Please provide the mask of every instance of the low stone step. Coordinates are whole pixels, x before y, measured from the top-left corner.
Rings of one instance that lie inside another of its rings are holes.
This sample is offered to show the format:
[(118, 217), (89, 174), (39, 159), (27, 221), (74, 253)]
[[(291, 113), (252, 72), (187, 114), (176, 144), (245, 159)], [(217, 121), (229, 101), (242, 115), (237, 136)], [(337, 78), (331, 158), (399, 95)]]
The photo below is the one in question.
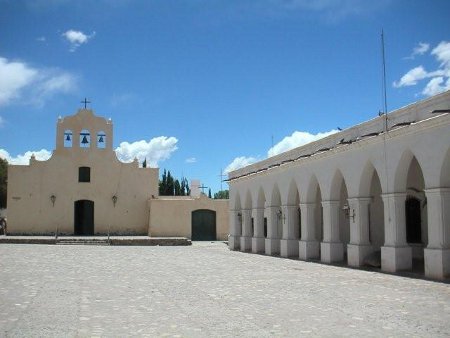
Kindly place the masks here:
[(59, 245), (101, 245), (105, 246), (106, 245), (110, 245), (108, 241), (106, 240), (57, 240), (56, 244)]

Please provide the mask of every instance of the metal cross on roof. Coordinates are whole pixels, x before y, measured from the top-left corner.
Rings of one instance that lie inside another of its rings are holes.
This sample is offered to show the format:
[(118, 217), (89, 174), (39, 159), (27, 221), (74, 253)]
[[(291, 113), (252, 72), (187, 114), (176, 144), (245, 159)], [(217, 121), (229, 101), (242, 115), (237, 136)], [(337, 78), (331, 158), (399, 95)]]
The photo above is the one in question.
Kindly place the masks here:
[(82, 100), (81, 103), (84, 103), (84, 109), (88, 108), (87, 107), (87, 104), (92, 102), (90, 101), (88, 101), (86, 97), (83, 102)]
[(204, 189), (208, 188), (208, 187), (203, 185), (198, 187), (200, 188), (198, 189), (202, 189), (202, 193), (204, 194)]

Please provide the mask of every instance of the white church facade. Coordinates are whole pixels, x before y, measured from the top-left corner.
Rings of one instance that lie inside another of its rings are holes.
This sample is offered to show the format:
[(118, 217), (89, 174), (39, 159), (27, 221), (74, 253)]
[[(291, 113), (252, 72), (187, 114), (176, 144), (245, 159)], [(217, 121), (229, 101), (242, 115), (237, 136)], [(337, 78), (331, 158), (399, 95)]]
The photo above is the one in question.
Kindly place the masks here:
[[(169, 199), (158, 196), (159, 168), (141, 168), (137, 160), (130, 163), (124, 163), (118, 160), (113, 149), (113, 121), (95, 115), (91, 109), (80, 109), (76, 114), (58, 119), (56, 129), (56, 147), (48, 161), (39, 161), (32, 157), (28, 165), (8, 165), (8, 234), (36, 235), (41, 234), (82, 235), (113, 234), (120, 235), (177, 236), (198, 239), (226, 239), (228, 230), (228, 200), (214, 200), (203, 197), (195, 198), (189, 196)], [(181, 214), (187, 217), (177, 217)]]
[(450, 275), (450, 90), (428, 99), (413, 104), (319, 140), (229, 173), (230, 197), (230, 249), (332, 263), (339, 262), (354, 267), (380, 264), (383, 271), (392, 272), (407, 270), (422, 271), (428, 278), (443, 279)]

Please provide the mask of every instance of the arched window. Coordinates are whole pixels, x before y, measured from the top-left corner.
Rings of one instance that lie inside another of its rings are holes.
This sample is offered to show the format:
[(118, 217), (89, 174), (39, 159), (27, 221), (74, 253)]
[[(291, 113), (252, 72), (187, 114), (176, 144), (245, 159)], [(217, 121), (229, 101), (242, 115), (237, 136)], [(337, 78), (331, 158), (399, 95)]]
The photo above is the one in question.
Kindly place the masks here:
[(91, 141), (90, 134), (89, 130), (83, 129), (80, 133), (80, 147), (83, 148), (89, 148), (90, 146)]
[(72, 143), (73, 135), (71, 130), (65, 130), (64, 135), (64, 147), (68, 148), (72, 147)]
[(79, 182), (90, 182), (90, 167), (79, 167)]
[(105, 132), (101, 131), (100, 130), (97, 134), (97, 148), (104, 149), (106, 146), (106, 136)]

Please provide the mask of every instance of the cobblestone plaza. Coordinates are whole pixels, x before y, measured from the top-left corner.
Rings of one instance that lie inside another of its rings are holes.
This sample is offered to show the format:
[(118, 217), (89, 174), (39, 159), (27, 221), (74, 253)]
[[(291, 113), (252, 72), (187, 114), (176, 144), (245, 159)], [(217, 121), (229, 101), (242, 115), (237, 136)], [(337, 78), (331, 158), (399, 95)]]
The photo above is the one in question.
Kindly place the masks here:
[(419, 336), (448, 337), (450, 333), (450, 285), (431, 281), (260, 255), (229, 251), (224, 243), (196, 243), (187, 247), (142, 247), (67, 245), (24, 245), (0, 244), (0, 336), (12, 337), (17, 336), (169, 336), (173, 337), (250, 336), (254, 337), (275, 336)]

